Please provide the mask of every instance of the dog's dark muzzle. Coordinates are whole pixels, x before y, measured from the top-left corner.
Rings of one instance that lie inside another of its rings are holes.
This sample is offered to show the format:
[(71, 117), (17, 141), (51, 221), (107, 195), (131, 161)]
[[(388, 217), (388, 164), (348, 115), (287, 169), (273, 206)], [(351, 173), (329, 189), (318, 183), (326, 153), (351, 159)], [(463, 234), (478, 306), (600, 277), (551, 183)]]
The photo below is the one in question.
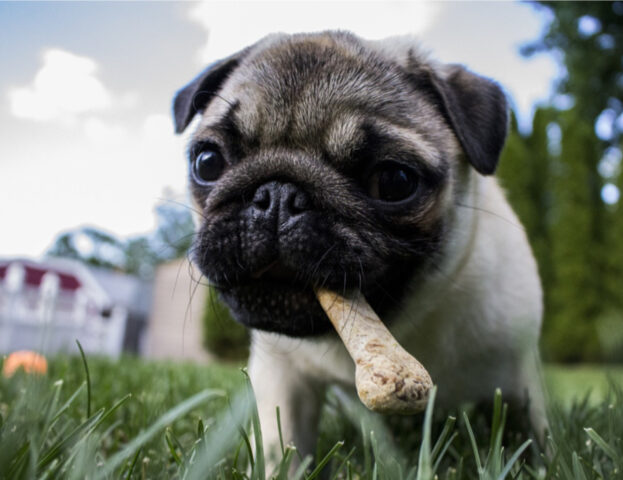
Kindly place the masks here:
[(380, 257), (369, 254), (374, 245), (361, 242), (360, 238), (347, 233), (350, 228), (333, 213), (316, 205), (304, 188), (290, 181), (273, 179), (259, 185), (244, 201), (230, 207), (229, 212), (220, 212), (218, 218), (212, 218), (201, 229), (195, 249), (195, 260), (204, 274), (216, 287), (238, 321), (250, 327), (295, 336), (317, 335), (334, 330), (314, 296), (314, 288), (323, 287), (340, 292), (353, 288), (361, 290), (375, 309), (384, 310), (404, 283), (404, 272), (409, 266), (403, 260), (389, 277), (389, 265), (380, 261)]
[[(303, 188), (292, 182), (273, 179), (258, 186), (250, 198), (228, 217), (224, 217), (199, 232), (195, 260), (202, 271), (218, 289), (238, 321), (250, 327), (297, 336), (315, 335), (332, 328), (313, 295), (314, 286), (334, 282), (336, 262), (331, 256), (335, 241), (330, 228), (330, 220), (319, 213)], [(341, 272), (339, 284), (344, 284)]]

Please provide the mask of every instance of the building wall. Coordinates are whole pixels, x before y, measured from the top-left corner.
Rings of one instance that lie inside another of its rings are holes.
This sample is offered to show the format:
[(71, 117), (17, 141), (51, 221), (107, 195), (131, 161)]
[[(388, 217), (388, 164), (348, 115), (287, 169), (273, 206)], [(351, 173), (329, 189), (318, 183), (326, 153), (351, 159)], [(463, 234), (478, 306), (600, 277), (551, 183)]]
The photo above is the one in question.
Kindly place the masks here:
[(203, 348), (201, 344), (202, 338), (201, 319), (208, 289), (196, 283), (200, 276), (199, 272), (191, 266), (186, 258), (159, 265), (154, 278), (152, 312), (148, 323), (143, 351), (146, 357), (162, 359), (187, 360), (201, 362), (206, 362), (210, 360), (210, 356)]
[(86, 353), (114, 356), (120, 355), (128, 314), (127, 309), (112, 302), (108, 294), (97, 283), (92, 274), (85, 266), (74, 260), (58, 259), (33, 260), (16, 258), (8, 260), (0, 260), (3, 270), (0, 276), (0, 354), (20, 350), (36, 350), (48, 355), (63, 352), (78, 354), (75, 340), (79, 340)]

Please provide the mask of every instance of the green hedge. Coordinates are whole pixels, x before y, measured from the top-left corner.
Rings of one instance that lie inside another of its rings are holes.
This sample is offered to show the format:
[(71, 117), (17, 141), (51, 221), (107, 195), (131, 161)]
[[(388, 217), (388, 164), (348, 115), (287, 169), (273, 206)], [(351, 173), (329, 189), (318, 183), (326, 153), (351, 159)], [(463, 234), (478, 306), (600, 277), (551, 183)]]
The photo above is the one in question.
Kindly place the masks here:
[(248, 358), (249, 344), (249, 334), (247, 329), (233, 319), (228, 309), (218, 297), (217, 292), (211, 287), (209, 287), (203, 317), (203, 343), (205, 348), (211, 353), (223, 359), (230, 360), (239, 360)]

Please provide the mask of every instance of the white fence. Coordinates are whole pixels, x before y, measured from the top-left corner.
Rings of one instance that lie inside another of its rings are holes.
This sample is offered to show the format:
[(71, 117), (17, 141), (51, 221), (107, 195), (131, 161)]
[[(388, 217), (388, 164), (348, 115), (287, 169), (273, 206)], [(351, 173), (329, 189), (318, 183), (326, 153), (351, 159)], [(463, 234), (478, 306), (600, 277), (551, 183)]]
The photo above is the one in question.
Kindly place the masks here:
[(54, 275), (46, 275), (38, 288), (25, 285), (18, 270), (14, 269), (7, 274), (3, 282), (0, 278), (0, 354), (24, 349), (37, 351), (47, 354), (77, 351), (76, 340), (79, 340), (85, 352), (113, 356), (117, 356), (121, 353), (128, 314), (122, 307), (104, 310), (93, 301), (83, 289), (72, 291), (59, 290), (58, 278)]

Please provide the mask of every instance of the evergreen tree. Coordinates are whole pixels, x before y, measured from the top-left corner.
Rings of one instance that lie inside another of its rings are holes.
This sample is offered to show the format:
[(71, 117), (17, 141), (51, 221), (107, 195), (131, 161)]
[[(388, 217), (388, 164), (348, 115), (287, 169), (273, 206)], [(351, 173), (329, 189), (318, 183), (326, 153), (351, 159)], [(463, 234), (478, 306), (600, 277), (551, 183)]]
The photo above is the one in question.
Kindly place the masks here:
[[(623, 362), (623, 199), (619, 198), (618, 202), (608, 206), (606, 213), (606, 222), (610, 227), (607, 232), (607, 249), (605, 271), (605, 296), (608, 307), (600, 318), (598, 327), (606, 360)], [(623, 151), (623, 142), (621, 142), (616, 150), (611, 151), (613, 157), (618, 157), (618, 168), (614, 168), (608, 179), (617, 186), (619, 192), (623, 192), (623, 174), (621, 174), (621, 151)]]
[(614, 309), (618, 310), (618, 315), (621, 320), (621, 324), (623, 329), (623, 153), (623, 139), (618, 146), (618, 167), (612, 177), (620, 195), (617, 203), (608, 208), (608, 221), (611, 226), (609, 238), (608, 260), (609, 286), (609, 295), (610, 301)]
[(532, 156), (525, 140), (518, 131), (516, 117), (512, 114), (509, 132), (497, 172), (498, 177), (502, 186), (506, 190), (507, 197), (525, 228), (530, 240), (534, 240), (539, 210), (536, 198), (532, 194), (535, 172), (532, 166)]
[[(615, 118), (623, 112), (623, 83), (622, 79), (623, 65), (623, 2), (572, 2), (540, 1), (536, 5), (547, 8), (553, 15), (553, 20), (540, 39), (523, 47), (523, 54), (530, 55), (543, 51), (552, 51), (562, 54), (567, 73), (558, 86), (558, 92), (571, 95), (580, 116), (593, 124), (606, 109), (613, 109)], [(613, 120), (613, 137), (617, 136), (623, 126), (617, 125)]]
[[(566, 73), (557, 86), (557, 92), (568, 96), (571, 101), (572, 109), (553, 118), (562, 128), (562, 155), (549, 161), (552, 186), (544, 185), (545, 203), (552, 206), (543, 211), (544, 228), (549, 232), (544, 238), (548, 241), (542, 251), (551, 245), (551, 255), (544, 255), (537, 243), (533, 243), (539, 260), (546, 293), (545, 340), (545, 355), (558, 360), (594, 360), (607, 357), (603, 331), (601, 346), (597, 333), (604, 318), (619, 318), (619, 326), (623, 331), (623, 299), (623, 257), (620, 225), (623, 210), (617, 205), (607, 206), (599, 196), (606, 180), (598, 172), (598, 165), (605, 151), (619, 144), (623, 128), (623, 122), (617, 121), (623, 112), (623, 2), (560, 2), (542, 1), (535, 4), (550, 10), (552, 21), (539, 39), (524, 48), (524, 54), (529, 55), (542, 51), (555, 52), (565, 65)], [(533, 135), (526, 140), (530, 145), (544, 129), (535, 125), (540, 121), (537, 114)], [(621, 183), (621, 174), (607, 180)], [(533, 153), (546, 150), (529, 145)]]
[(540, 107), (536, 110), (533, 120), (532, 132), (525, 140), (529, 153), (530, 158), (526, 167), (532, 170), (530, 189), (525, 193), (530, 196), (534, 205), (533, 219), (529, 232), (531, 236), (533, 249), (539, 266), (539, 270), (545, 294), (545, 306), (546, 316), (550, 309), (548, 298), (552, 282), (552, 271), (553, 267), (550, 254), (550, 234), (552, 219), (553, 194), (550, 187), (552, 179), (551, 169), (553, 156), (549, 151), (549, 142), (547, 132), (548, 126), (557, 118), (558, 112), (551, 108)]
[(548, 151), (547, 127), (559, 113), (550, 108), (539, 108), (535, 113), (532, 130), (529, 135), (523, 136), (518, 132), (515, 117), (511, 116), (511, 127), (498, 172), (498, 176), (510, 202), (525, 228), (538, 264), (544, 293), (545, 311), (545, 318), (550, 319), (552, 309), (550, 300), (552, 285), (552, 259), (550, 253), (550, 241), (552, 194), (550, 186), (552, 157)]
[(593, 133), (592, 125), (581, 119), (572, 110), (560, 115), (560, 122), (562, 129), (562, 149), (552, 180), (552, 185), (555, 202), (552, 212), (551, 249), (554, 282), (550, 288), (551, 314), (546, 320), (544, 327), (546, 355), (564, 361), (597, 360), (601, 355), (596, 323), (603, 306), (600, 292), (600, 264), (595, 260), (601, 253), (597, 227), (600, 219), (595, 214), (595, 181), (596, 173), (590, 166), (598, 148), (598, 142)]
[[(149, 278), (158, 264), (174, 259), (183, 257), (187, 254), (193, 239), (194, 227), (190, 211), (187, 207), (170, 202), (156, 206), (157, 227), (155, 231), (145, 235), (140, 235), (123, 240), (94, 227), (82, 227), (59, 235), (46, 254), (52, 256), (76, 259), (95, 266), (114, 269)], [(86, 250), (80, 247), (80, 240), (88, 240)]]

